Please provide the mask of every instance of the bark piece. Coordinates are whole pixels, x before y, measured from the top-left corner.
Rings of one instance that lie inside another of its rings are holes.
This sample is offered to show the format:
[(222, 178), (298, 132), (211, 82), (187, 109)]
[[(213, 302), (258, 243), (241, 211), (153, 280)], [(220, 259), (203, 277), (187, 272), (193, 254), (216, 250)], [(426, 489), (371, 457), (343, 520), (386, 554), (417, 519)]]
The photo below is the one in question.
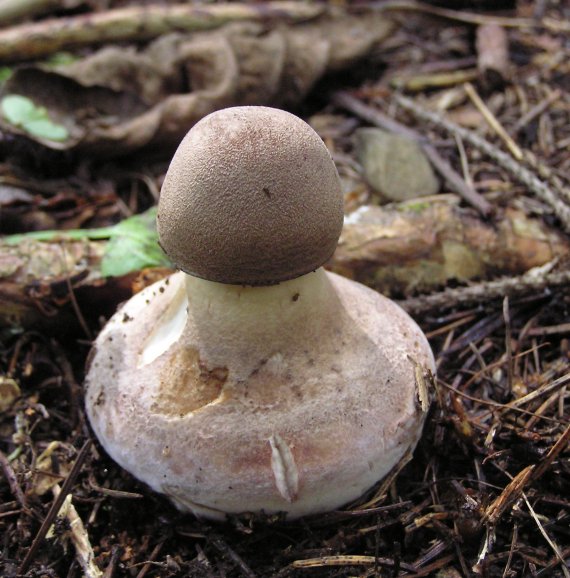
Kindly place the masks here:
[(567, 239), (560, 233), (547, 229), (539, 220), (527, 217), (520, 211), (509, 209), (494, 223), (483, 222), (472, 210), (459, 208), (454, 202), (418, 202), (386, 207), (365, 206), (348, 217), (337, 249), (330, 263), (332, 269), (389, 295), (407, 295), (411, 293), (432, 291), (453, 281), (463, 282), (475, 279), (487, 279), (501, 275), (517, 275), (567, 253), (570, 247)]
[(509, 77), (510, 62), (509, 57), (509, 47), (507, 33), (503, 27), (495, 23), (488, 23), (477, 27), (476, 38), (477, 57), (479, 73), (483, 84), (486, 88), (491, 89), (502, 86)]

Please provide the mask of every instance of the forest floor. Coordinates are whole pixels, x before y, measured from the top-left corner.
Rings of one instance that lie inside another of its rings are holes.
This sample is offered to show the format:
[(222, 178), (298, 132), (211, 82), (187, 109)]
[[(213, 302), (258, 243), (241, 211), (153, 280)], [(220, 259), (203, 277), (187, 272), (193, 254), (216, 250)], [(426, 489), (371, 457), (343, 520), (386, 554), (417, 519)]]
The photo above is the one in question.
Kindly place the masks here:
[[(45, 14), (26, 13), (26, 1), (13, 16), (0, 15), (0, 58), (3, 62), (0, 185), (0, 374), (0, 573), (3, 577), (308, 577), (438, 576), (531, 577), (570, 576), (570, 239), (570, 11), (562, 0), (357, 3), (307, 4), (311, 10), (347, 10), (355, 20), (393, 5), (385, 14), (392, 24), (380, 33), (377, 24), (365, 43), (344, 42), (342, 23), (334, 39), (317, 25), (303, 40), (314, 44), (299, 63), (286, 54), (282, 84), (268, 87), (271, 76), (262, 66), (239, 90), (218, 96), (231, 69), (239, 86), (246, 43), (235, 41), (236, 19), (256, 21), (255, 41), (281, 47), (276, 36), (320, 20), (322, 14), (297, 14), (300, 4), (279, 9), (265, 20), (271, 3), (247, 3), (249, 13), (226, 16), (231, 23), (215, 29), (213, 61), (203, 60), (201, 69), (180, 71), (181, 50), (196, 51), (196, 45), (167, 40), (145, 52), (156, 33), (141, 37), (128, 30), (118, 37), (106, 32), (104, 17), (117, 9), (133, 9), (125, 18), (140, 20), (145, 3), (94, 0), (46, 4)], [(187, 130), (204, 111), (188, 100), (183, 117), (170, 98), (182, 84), (191, 92), (209, 89), (208, 106), (251, 103), (286, 107), (311, 123), (329, 147), (344, 182), (347, 213), (374, 206), (367, 221), (349, 217), (332, 268), (394, 297), (418, 322), (430, 340), (437, 362), (437, 379), (424, 376), (432, 402), (421, 441), (411, 459), (355, 503), (333, 512), (286, 523), (277, 516), (238, 516), (216, 524), (184, 514), (112, 462), (92, 434), (83, 406), (84, 367), (92, 340), (118, 304), (146, 284), (172, 271), (156, 249), (152, 213), (178, 133), (169, 129), (168, 118)], [(411, 136), (420, 142), (441, 183), (438, 195), (387, 204), (363, 177), (369, 161), (357, 155), (354, 132), (365, 125)], [(137, 214), (151, 215), (132, 236), (112, 227)], [(43, 44), (28, 26), (57, 39), (77, 27), (76, 38)], [(176, 76), (154, 78), (158, 50)], [(132, 242), (146, 254), (142, 261), (132, 260)], [(12, 94), (28, 96), (27, 104), (5, 99)], [(201, 13), (221, 5), (207, 2)]]

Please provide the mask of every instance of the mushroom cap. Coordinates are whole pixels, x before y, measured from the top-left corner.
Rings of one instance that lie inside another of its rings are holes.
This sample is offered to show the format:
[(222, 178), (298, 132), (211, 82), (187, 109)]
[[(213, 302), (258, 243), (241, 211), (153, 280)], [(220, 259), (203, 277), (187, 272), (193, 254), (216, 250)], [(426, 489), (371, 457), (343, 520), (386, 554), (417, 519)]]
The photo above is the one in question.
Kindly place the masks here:
[(316, 269), (329, 259), (335, 249), (343, 224), (343, 201), (339, 177), (329, 152), (320, 138), (308, 124), (288, 112), (261, 106), (243, 106), (216, 111), (199, 121), (184, 138), (174, 156), (162, 187), (158, 210), (158, 229), (161, 246), (178, 268), (191, 275), (212, 281), (241, 285), (269, 285), (300, 276)]
[(417, 443), (426, 414), (418, 394), (417, 369), (435, 371), (432, 353), (424, 335), (411, 318), (392, 301), (361, 285), (323, 270), (277, 286), (292, 293), (281, 313), (287, 319), (306, 297), (296, 284), (322, 273), (332, 288), (335, 306), (326, 322), (291, 328), (289, 345), (276, 351), (267, 340), (249, 343), (246, 351), (257, 356), (246, 379), (238, 371), (245, 356), (236, 351), (224, 364), (207, 365), (191, 314), (178, 341), (149, 362), (141, 362), (141, 353), (161, 318), (170, 327), (173, 310), (186, 311), (185, 275), (178, 273), (141, 291), (118, 311), (98, 337), (86, 383), (86, 407), (92, 427), (110, 456), (133, 475), (172, 499), (179, 508), (214, 520), (245, 512), (285, 513), (288, 519), (331, 510), (357, 499), (391, 470)]

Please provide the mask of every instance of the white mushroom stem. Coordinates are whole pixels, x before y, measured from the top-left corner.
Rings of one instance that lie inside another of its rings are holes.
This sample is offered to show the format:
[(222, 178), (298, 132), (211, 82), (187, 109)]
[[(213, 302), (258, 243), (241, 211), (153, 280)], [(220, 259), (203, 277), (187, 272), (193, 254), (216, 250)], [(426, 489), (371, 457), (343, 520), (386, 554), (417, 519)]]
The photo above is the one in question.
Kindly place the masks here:
[(200, 358), (211, 368), (228, 366), (228, 360), (233, 360), (232, 368), (236, 379), (247, 378), (263, 358), (267, 359), (274, 372), (278, 374), (280, 355), (286, 351), (290, 353), (297, 348), (301, 350), (316, 339), (325, 339), (330, 335), (331, 325), (339, 324), (341, 304), (325, 271), (321, 268), (314, 272), (273, 286), (251, 287), (223, 284), (185, 275), (185, 293), (181, 288), (170, 308), (157, 324), (147, 341), (141, 354), (140, 364), (145, 365), (153, 361), (179, 339), (186, 326), (189, 333), (186, 337), (190, 343), (200, 343)]

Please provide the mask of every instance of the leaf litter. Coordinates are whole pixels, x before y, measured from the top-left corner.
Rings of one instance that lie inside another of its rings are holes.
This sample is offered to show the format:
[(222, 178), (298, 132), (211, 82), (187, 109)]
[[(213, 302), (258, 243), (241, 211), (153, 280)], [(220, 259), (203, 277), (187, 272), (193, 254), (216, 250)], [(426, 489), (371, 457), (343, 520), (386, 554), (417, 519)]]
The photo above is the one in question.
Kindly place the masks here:
[[(405, 12), (393, 13), (392, 33), (373, 52), (368, 78), (349, 88), (333, 75), (315, 93), (307, 89), (295, 102), (321, 132), (336, 161), (345, 186), (346, 206), (361, 212), (347, 215), (344, 238), (332, 264), (346, 274), (399, 297), (403, 306), (415, 312), (437, 355), (437, 380), (422, 375), (420, 381), (434, 399), (422, 440), (414, 454), (366, 496), (342, 510), (285, 525), (278, 517), (234, 517), (222, 526), (183, 515), (117, 467), (92, 440), (83, 412), (81, 382), (91, 337), (121, 300), (168, 271), (149, 262), (151, 269), (102, 273), (103, 255), (124, 239), (152, 255), (151, 207), (168, 159), (101, 161), (97, 159), (144, 147), (144, 138), (116, 148), (103, 146), (90, 156), (87, 147), (55, 176), (48, 173), (49, 159), (33, 148), (36, 169), (31, 171), (25, 148), (16, 148), (2, 171), (3, 186), (11, 186), (1, 207), (10, 214), (10, 232), (39, 231), (1, 244), (1, 302), (13, 315), (2, 314), (0, 346), (3, 403), (0, 419), (0, 495), (0, 574), (36, 576), (360, 576), (568, 576), (570, 503), (569, 312), (568, 236), (564, 233), (564, 207), (568, 205), (568, 88), (563, 81), (568, 60), (563, 34), (568, 15), (562, 7), (524, 1), (509, 3), (507, 21), (483, 1), (484, 13), (398, 2)], [(489, 212), (466, 206), (449, 181), (437, 197), (386, 206), (366, 184), (354, 154), (354, 129), (375, 123), (332, 98), (338, 88), (428, 140), (441, 158), (493, 209)], [(495, 22), (506, 26), (511, 76), (489, 87), (489, 63), (477, 70), (477, 50), (470, 37), (473, 27)], [(475, 275), (462, 277), (457, 270), (431, 284), (413, 283), (426, 260), (444, 271), (441, 247), (452, 240), (463, 257), (468, 246), (480, 261)], [(510, 152), (507, 143), (490, 123), (469, 124), (483, 113), (454, 71), (475, 65), (468, 77), (488, 110), (524, 155), (505, 164), (495, 150)], [(124, 92), (125, 86), (99, 87), (111, 126), (121, 98), (139, 103), (128, 114), (143, 114), (149, 103)], [(71, 115), (83, 111), (71, 139), (104, 117), (60, 91), (58, 98)], [(63, 77), (33, 64), (28, 86), (49, 86)], [(416, 224), (431, 216), (435, 234), (422, 237)], [(386, 255), (399, 250), (406, 258), (386, 266)], [(84, 233), (62, 230), (56, 225), (75, 223), (85, 228)], [(440, 121), (452, 116), (468, 133)], [(21, 146), (53, 147), (23, 139)], [(274, 105), (269, 89), (260, 100)], [(391, 80), (406, 77), (404, 89)], [(405, 90), (410, 107), (395, 90)], [(122, 219), (143, 212), (141, 220)]]

